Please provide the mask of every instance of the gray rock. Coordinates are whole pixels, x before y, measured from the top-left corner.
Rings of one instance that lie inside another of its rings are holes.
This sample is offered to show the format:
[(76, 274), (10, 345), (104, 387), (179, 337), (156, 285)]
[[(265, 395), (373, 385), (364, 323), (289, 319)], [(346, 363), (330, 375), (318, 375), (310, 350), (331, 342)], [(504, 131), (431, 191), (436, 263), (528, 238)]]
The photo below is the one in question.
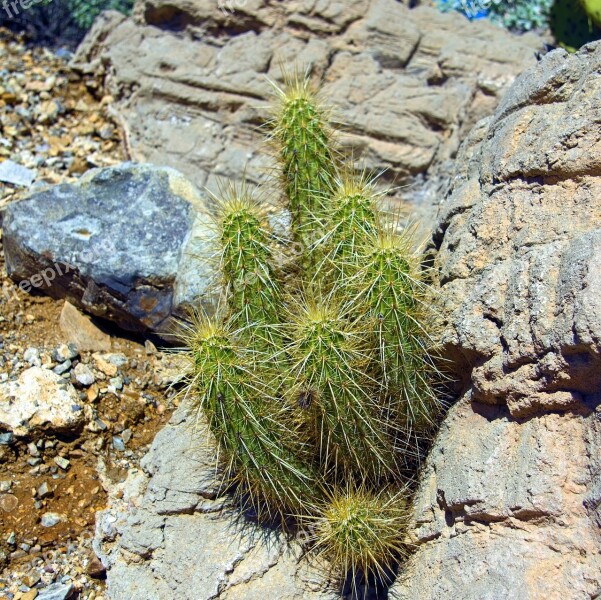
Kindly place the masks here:
[(52, 355), (53, 360), (59, 362), (63, 362), (69, 360), (75, 359), (78, 355), (78, 351), (77, 347), (73, 344), (62, 344), (53, 350)]
[(109, 389), (114, 392), (123, 388), (123, 381), (122, 377), (114, 377), (116, 378), (111, 378), (109, 381)]
[(21, 187), (30, 187), (35, 179), (36, 175), (35, 171), (27, 168), (8, 159), (0, 163), (0, 182), (2, 182)]
[(83, 386), (87, 387), (95, 383), (95, 378), (90, 368), (86, 365), (82, 363), (78, 363), (78, 365), (73, 369), (72, 374), (75, 380)]
[(41, 589), (36, 597), (36, 600), (72, 600), (78, 595), (72, 583), (55, 583)]
[(31, 442), (27, 445), (28, 451), (30, 455), (36, 457), (40, 455), (40, 454), (39, 450), (35, 443)]
[(38, 487), (37, 491), (37, 495), (39, 499), (42, 499), (52, 495), (52, 492), (49, 487), (47, 482), (45, 481)]
[(463, 388), (461, 400), (449, 413), (433, 447), (417, 493), (410, 540), (418, 549), (392, 591), (401, 600), (433, 600), (441, 598), (524, 600), (543, 598), (590, 599), (601, 595), (601, 545), (598, 533), (601, 522), (601, 237), (601, 124), (598, 117), (601, 106), (601, 43), (595, 43), (572, 55), (556, 50), (517, 79), (493, 117), (480, 122), (462, 145), (448, 196), (441, 205), (431, 251), (438, 280), (442, 337), (448, 355), (454, 358)]
[(54, 456), (54, 461), (61, 469), (66, 470), (69, 468), (70, 462), (69, 460), (65, 458), (60, 456), (56, 456), (55, 458)]
[(41, 360), (39, 350), (36, 348), (31, 347), (26, 349), (23, 356), (24, 360), (32, 366), (41, 367)]
[(207, 258), (207, 238), (210, 234), (209, 219), (199, 194), (192, 184), (174, 170), (141, 165), (125, 164), (118, 167), (88, 172), (77, 184), (62, 184), (36, 193), (8, 207), (4, 219), (3, 241), (8, 273), (25, 290), (36, 288), (56, 297), (65, 297), (73, 304), (92, 314), (114, 321), (127, 330), (167, 333), (173, 325), (172, 316), (185, 316), (189, 306), (201, 304), (207, 294), (209, 274), (200, 256)]
[(71, 360), (65, 360), (65, 361), (59, 364), (53, 368), (53, 372), (57, 374), (57, 375), (61, 375), (65, 373), (71, 369), (72, 364)]
[(104, 360), (118, 368), (124, 366), (128, 363), (128, 359), (124, 354), (118, 353), (110, 353), (102, 355)]
[(113, 436), (112, 443), (114, 449), (120, 452), (124, 452), (125, 450), (125, 444), (122, 438), (118, 436)]
[(59, 513), (51, 512), (47, 512), (42, 515), (40, 523), (44, 527), (48, 528), (53, 527), (59, 523), (65, 520), (65, 515)]
[(306, 562), (299, 562), (299, 546), (289, 544), (274, 532), (256, 530), (252, 525), (237, 531), (232, 509), (224, 498), (218, 496), (219, 482), (215, 478), (214, 464), (215, 459), (205, 427), (197, 421), (195, 414), (187, 415), (183, 406), (174, 415), (171, 421), (156, 437), (149, 452), (142, 461), (143, 471), (132, 469), (125, 483), (112, 488), (110, 508), (98, 514), (94, 550), (107, 568), (108, 596), (114, 600), (160, 600), (177, 597), (183, 600), (202, 600), (219, 596), (231, 599), (257, 599), (276, 596), (284, 600), (300, 600), (304, 598), (335, 599), (339, 594), (327, 590), (317, 573), (311, 570)]
[(0, 445), (10, 445), (14, 443), (14, 434), (11, 432), (2, 432), (4, 433), (0, 433)]

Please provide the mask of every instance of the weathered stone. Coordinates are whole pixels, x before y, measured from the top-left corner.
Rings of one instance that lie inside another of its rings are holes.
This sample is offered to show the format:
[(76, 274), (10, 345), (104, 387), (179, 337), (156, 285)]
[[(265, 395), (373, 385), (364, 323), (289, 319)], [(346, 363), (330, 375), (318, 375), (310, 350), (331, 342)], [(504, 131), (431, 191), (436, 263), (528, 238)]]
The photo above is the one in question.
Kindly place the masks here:
[(43, 514), (40, 522), (42, 526), (48, 528), (53, 527), (66, 519), (65, 515), (58, 513), (53, 512), (49, 512)]
[(126, 164), (118, 167), (91, 171), (76, 184), (62, 184), (34, 194), (8, 207), (5, 215), (3, 241), (8, 273), (24, 290), (36, 288), (56, 297), (64, 297), (83, 310), (113, 321), (128, 330), (167, 333), (173, 325), (172, 317), (185, 315), (188, 308), (202, 303), (209, 283), (207, 268), (199, 256), (206, 257), (209, 218), (199, 194), (192, 184), (172, 169)]
[(454, 358), (463, 378), (463, 397), (448, 415), (434, 444), (416, 497), (411, 538), (418, 549), (392, 591), (399, 599), (484, 598), (511, 600), (543, 598), (582, 599), (601, 595), (601, 545), (598, 534), (601, 521), (601, 301), (601, 122), (601, 42), (587, 46), (573, 56), (557, 50), (519, 77), (492, 117), (477, 124), (461, 148), (448, 196), (441, 205), (431, 250), (440, 289), (442, 337), (449, 356)]
[(79, 363), (72, 371), (72, 375), (77, 382), (81, 385), (87, 387), (95, 383), (95, 379), (94, 375), (89, 367), (83, 363)]
[(56, 431), (73, 431), (79, 429), (83, 423), (83, 411), (74, 409), (79, 400), (77, 393), (74, 388), (63, 379), (51, 371), (40, 367), (31, 367), (23, 372), (17, 380), (0, 383), (0, 423), (11, 430), (14, 435), (23, 436), (43, 430)]
[[(383, 172), (384, 181), (412, 181), (414, 185), (401, 190), (398, 195), (409, 201), (434, 201), (438, 196), (438, 176), (446, 172), (448, 160), (455, 155), (461, 138), (478, 119), (493, 112), (503, 92), (519, 72), (536, 62), (535, 53), (543, 44), (535, 35), (514, 36), (486, 22), (471, 23), (458, 14), (442, 14), (431, 8), (420, 7), (413, 10), (394, 0), (369, 0), (272, 3), (260, 0), (207, 0), (203, 2), (146, 0), (137, 3), (133, 20), (114, 13), (104, 13), (81, 45), (72, 64), (83, 72), (106, 73), (109, 86), (129, 132), (129, 146), (136, 159), (175, 166), (198, 184), (216, 192), (218, 177), (239, 180), (245, 176), (253, 184), (263, 179), (267, 161), (257, 122), (268, 116), (267, 105), (273, 91), (267, 78), (281, 82), (280, 66), (306, 65), (315, 77), (324, 81), (324, 94), (348, 127), (342, 143), (354, 145), (354, 155), (368, 167)], [(137, 94), (119, 93), (135, 85)], [(427, 180), (417, 177), (428, 172)]]
[(79, 352), (88, 351), (99, 352), (108, 352), (111, 348), (111, 343), (110, 336), (97, 327), (88, 316), (81, 313), (78, 309), (66, 301), (61, 312), (59, 324), (62, 332), (72, 344), (76, 346)]
[(35, 179), (36, 175), (35, 171), (18, 164), (10, 160), (4, 160), (0, 165), (0, 182), (2, 182), (21, 187), (30, 187)]
[(289, 546), (285, 539), (274, 532), (260, 531), (252, 523), (236, 528), (236, 519), (226, 499), (218, 496), (220, 482), (215, 477), (215, 457), (208, 445), (210, 435), (194, 413), (187, 417), (184, 408), (180, 408), (166, 427), (158, 434), (142, 464), (143, 471), (131, 471), (125, 483), (112, 490), (110, 508), (98, 514), (94, 549), (106, 567), (109, 596), (115, 600), (159, 600), (175, 597), (185, 600), (202, 600), (219, 596), (225, 599), (260, 599), (276, 595), (283, 600), (300, 600), (304, 598), (336, 599), (339, 595), (332, 591), (327, 591), (320, 577), (303, 562), (298, 562), (300, 548)]
[(76, 347), (72, 344), (61, 344), (53, 350), (52, 355), (52, 359), (60, 363), (70, 360), (75, 359), (78, 355), (78, 351)]
[(78, 595), (72, 583), (63, 584), (55, 583), (44, 588), (40, 589), (36, 600), (72, 600)]
[(104, 566), (97, 556), (92, 554), (89, 559), (86, 569), (87, 574), (91, 577), (95, 579), (104, 579), (106, 576), (106, 570)]

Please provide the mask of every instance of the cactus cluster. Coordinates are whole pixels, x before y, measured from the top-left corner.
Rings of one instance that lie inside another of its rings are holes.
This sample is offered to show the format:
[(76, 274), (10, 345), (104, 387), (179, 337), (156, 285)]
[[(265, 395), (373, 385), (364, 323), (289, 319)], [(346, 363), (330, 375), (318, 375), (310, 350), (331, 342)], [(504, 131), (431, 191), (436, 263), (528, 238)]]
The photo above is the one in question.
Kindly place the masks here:
[[(282, 189), (282, 212), (290, 213), (289, 247), (274, 233), (261, 203), (244, 187), (226, 189), (215, 210), (221, 296), (216, 315), (198, 317), (189, 329), (187, 343), (192, 364), (191, 391), (216, 440), (223, 472), (242, 506), (268, 518), (278, 517), (285, 527), (312, 528), (312, 547), (342, 575), (384, 577), (404, 554), (404, 531), (410, 498), (409, 490), (423, 451), (422, 441), (430, 432), (441, 407), (432, 384), (437, 378), (431, 331), (431, 295), (410, 233), (399, 231), (397, 220), (380, 208), (380, 194), (371, 180), (344, 161), (336, 146), (335, 128), (307, 80), (296, 76), (277, 90), (269, 137), (279, 161), (278, 182)], [(291, 244), (302, 249), (282, 260)]]

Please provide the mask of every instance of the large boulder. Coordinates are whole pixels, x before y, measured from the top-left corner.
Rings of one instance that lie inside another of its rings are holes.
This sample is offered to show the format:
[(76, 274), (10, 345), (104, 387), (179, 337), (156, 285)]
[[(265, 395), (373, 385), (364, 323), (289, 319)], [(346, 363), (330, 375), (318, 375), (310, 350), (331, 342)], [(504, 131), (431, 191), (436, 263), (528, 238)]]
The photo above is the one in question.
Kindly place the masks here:
[(89, 171), (77, 184), (60, 184), (32, 194), (7, 208), (3, 225), (3, 242), (8, 273), (25, 292), (35, 290), (68, 300), (73, 304), (96, 316), (113, 321), (126, 330), (157, 333), (166, 336), (174, 330), (174, 318), (185, 317), (189, 309), (210, 302), (211, 271), (206, 261), (210, 253), (211, 222), (205, 203), (195, 186), (175, 170), (144, 165), (124, 164), (117, 167)]
[(501, 96), (519, 72), (534, 64), (543, 42), (532, 34), (518, 37), (488, 23), (471, 23), (459, 14), (442, 14), (433, 8), (419, 7), (412, 10), (395, 0), (305, 1), (270, 2), (259, 0), (141, 0), (136, 3), (134, 19), (110, 12), (99, 19), (78, 50), (72, 65), (86, 74), (104, 73), (126, 136), (128, 149), (136, 159), (177, 168), (197, 184), (215, 191), (219, 178), (260, 182), (269, 164), (258, 125), (269, 114), (268, 101), (272, 94), (270, 80), (281, 81), (281, 68), (307, 67), (314, 77), (324, 82), (323, 92), (345, 126), (344, 144), (353, 146), (355, 156), (390, 182), (415, 184), (398, 191), (406, 200), (435, 200), (439, 176), (445, 174), (463, 136), (477, 120), (492, 113)]
[(418, 550), (394, 590), (399, 598), (431, 600), (443, 598), (523, 600), (539, 598), (592, 599), (601, 595), (601, 410), (601, 128), (601, 42), (587, 46), (573, 56), (556, 50), (518, 78), (493, 116), (477, 125), (462, 148), (449, 194), (442, 204), (431, 250), (439, 283), (443, 339), (449, 356), (454, 357), (464, 376), (462, 397), (446, 419), (434, 445), (416, 499), (412, 536)]

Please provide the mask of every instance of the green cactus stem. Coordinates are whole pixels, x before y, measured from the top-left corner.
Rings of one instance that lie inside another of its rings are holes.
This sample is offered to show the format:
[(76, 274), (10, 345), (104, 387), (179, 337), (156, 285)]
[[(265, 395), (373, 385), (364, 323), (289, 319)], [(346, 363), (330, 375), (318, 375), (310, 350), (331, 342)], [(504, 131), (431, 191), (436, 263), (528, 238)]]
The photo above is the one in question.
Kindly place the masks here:
[(320, 492), (306, 456), (306, 451), (298, 433), (291, 424), (295, 420), (285, 414), (286, 407), (275, 400), (269, 392), (267, 382), (257, 376), (255, 371), (256, 357), (238, 344), (235, 327), (219, 318), (198, 317), (192, 329), (188, 342), (192, 367), (190, 389), (196, 405), (204, 414), (218, 445), (220, 458), (231, 483), (236, 483), (237, 498), (260, 515), (285, 517), (303, 512), (308, 498), (319, 497)]
[(372, 358), (365, 334), (366, 328), (349, 319), (349, 312), (330, 296), (323, 299), (315, 298), (300, 300), (293, 310), (286, 335), (290, 342), (287, 351), (290, 357), (292, 381), (289, 390), (289, 397), (307, 426), (318, 447), (320, 461), (325, 471), (333, 470), (342, 475), (375, 481), (393, 470), (392, 446), (384, 435), (378, 408), (372, 398), (375, 381), (368, 375), (367, 368)]

